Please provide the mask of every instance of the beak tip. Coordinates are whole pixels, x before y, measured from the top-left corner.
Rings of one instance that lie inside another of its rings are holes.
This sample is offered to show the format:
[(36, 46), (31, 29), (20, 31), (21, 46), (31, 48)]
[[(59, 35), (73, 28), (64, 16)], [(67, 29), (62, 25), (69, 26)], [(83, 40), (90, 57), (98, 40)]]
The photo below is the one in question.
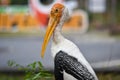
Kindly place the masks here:
[(42, 56), (41, 54), (41, 58), (44, 58), (43, 54)]
[(41, 58), (44, 58), (44, 55), (42, 51), (41, 54)]

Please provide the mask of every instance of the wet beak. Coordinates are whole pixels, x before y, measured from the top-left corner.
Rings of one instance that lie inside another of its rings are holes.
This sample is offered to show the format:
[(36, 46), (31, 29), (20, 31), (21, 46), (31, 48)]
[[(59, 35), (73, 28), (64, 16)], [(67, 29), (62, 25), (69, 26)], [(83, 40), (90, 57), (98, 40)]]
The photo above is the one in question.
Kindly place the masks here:
[(50, 18), (46, 32), (45, 37), (44, 35), (44, 40), (42, 45), (41, 56), (43, 59), (45, 51), (48, 43), (51, 37), (53, 32), (54, 32), (56, 25), (57, 27), (58, 21), (57, 17), (50, 17)]

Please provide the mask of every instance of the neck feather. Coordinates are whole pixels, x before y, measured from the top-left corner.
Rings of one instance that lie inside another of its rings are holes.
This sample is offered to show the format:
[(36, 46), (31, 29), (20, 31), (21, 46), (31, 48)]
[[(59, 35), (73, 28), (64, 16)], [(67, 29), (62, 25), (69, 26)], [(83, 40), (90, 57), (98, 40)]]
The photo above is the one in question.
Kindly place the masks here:
[(64, 38), (61, 33), (62, 27), (64, 23), (67, 19), (69, 15), (68, 13), (68, 9), (66, 7), (64, 10), (61, 18), (58, 25), (57, 24), (55, 31), (54, 29), (53, 37), (53, 41), (54, 43), (58, 43), (62, 41), (63, 41)]
[(61, 28), (62, 30), (63, 23), (61, 21), (61, 23), (57, 25), (56, 29), (54, 30), (53, 37), (53, 42), (57, 44), (57, 43), (61, 42), (64, 38), (61, 33)]

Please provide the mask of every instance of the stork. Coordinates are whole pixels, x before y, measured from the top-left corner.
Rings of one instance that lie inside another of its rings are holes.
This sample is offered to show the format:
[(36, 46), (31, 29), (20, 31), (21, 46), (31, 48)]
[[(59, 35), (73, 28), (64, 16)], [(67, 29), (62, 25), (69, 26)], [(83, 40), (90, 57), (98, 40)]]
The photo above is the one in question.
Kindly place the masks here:
[(54, 59), (54, 66), (55, 80), (98, 80), (98, 79), (95, 73), (90, 65), (84, 57), (77, 46), (74, 43), (62, 36), (61, 31), (63, 25), (66, 20), (68, 19), (69, 15), (68, 10), (64, 5), (60, 3), (55, 3), (57, 4), (54, 4), (52, 8), (50, 13), (50, 17), (48, 25), (44, 39), (42, 46), (41, 55), (41, 57), (44, 57), (44, 54), (48, 43), (51, 37), (52, 36), (53, 36), (52, 39), (52, 45), (51, 49), (52, 55)]

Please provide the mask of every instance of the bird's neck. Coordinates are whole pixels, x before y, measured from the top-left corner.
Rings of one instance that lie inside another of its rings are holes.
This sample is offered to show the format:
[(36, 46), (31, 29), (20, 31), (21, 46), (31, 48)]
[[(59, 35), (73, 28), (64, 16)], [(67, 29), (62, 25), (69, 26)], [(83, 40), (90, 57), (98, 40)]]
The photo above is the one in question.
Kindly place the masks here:
[(62, 24), (60, 25), (58, 25), (55, 30), (53, 34), (53, 42), (56, 44), (60, 42), (64, 39), (63, 35), (61, 34)]

